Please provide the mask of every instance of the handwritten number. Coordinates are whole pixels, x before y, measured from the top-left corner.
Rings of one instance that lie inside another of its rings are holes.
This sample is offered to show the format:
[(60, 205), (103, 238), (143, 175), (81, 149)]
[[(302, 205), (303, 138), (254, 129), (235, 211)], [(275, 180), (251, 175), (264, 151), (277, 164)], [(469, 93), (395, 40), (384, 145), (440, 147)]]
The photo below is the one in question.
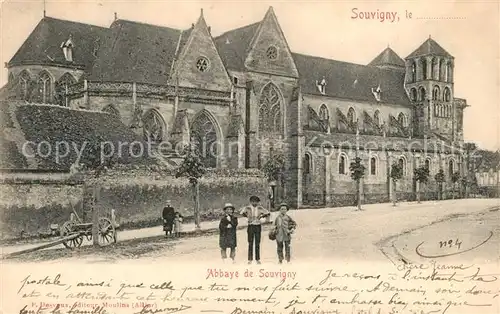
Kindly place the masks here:
[(456, 246), (458, 250), (460, 250), (462, 242), (458, 238), (454, 241), (455, 240), (451, 239), (447, 241), (439, 241), (439, 247), (442, 248), (451, 248), (454, 246)]

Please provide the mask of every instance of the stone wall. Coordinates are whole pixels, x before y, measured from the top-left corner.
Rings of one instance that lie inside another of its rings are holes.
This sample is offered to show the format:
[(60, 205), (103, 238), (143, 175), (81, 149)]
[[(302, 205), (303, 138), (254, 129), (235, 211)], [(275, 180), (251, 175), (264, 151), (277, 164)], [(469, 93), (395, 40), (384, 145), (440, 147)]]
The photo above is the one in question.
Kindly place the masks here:
[[(167, 200), (171, 200), (173, 207), (186, 217), (193, 216), (193, 193), (187, 179), (175, 177), (148, 170), (111, 170), (100, 179), (101, 192), (98, 204), (103, 216), (115, 208), (118, 222), (125, 228), (132, 228), (161, 225), (161, 212)], [(48, 182), (37, 184), (29, 180), (18, 180), (16, 184), (3, 182), (0, 186), (0, 221), (1, 239), (16, 238), (24, 236), (34, 236), (49, 232), (50, 224), (61, 224), (68, 220), (73, 206), (81, 218), (87, 221), (91, 218), (85, 219), (82, 207), (84, 188), (83, 184)], [(266, 206), (267, 181), (256, 172), (227, 170), (207, 174), (200, 182), (200, 195), (201, 215), (204, 220), (218, 218), (224, 203), (231, 202), (238, 208), (247, 204), (250, 195), (258, 195)]]

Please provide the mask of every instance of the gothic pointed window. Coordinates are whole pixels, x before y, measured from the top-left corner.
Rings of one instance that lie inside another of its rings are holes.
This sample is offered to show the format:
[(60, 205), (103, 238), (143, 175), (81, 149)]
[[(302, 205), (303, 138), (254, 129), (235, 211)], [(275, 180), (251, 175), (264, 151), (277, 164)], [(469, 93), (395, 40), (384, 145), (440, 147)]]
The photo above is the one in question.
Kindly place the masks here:
[(35, 102), (44, 103), (48, 103), (52, 101), (52, 92), (51, 88), (52, 88), (51, 78), (49, 74), (45, 71), (42, 71), (38, 77), (36, 94), (35, 101)]
[(328, 109), (325, 104), (323, 104), (320, 106), (319, 115), (320, 119), (324, 121), (329, 119), (329, 114)]
[(159, 113), (155, 110), (149, 110), (143, 118), (143, 130), (144, 136), (146, 141), (153, 143), (159, 143), (163, 141), (163, 137), (165, 129), (165, 124), (163, 119)]
[(204, 57), (199, 57), (196, 63), (196, 68), (201, 72), (206, 72), (208, 69), (210, 65), (210, 63), (208, 59)]
[(19, 76), (19, 80), (18, 82), (19, 86), (20, 98), (27, 101), (29, 97), (29, 92), (31, 80), (29, 73), (27, 71), (23, 71)]
[(262, 92), (260, 100), (259, 113), (259, 132), (273, 132), (277, 133), (281, 132), (281, 98), (277, 88), (274, 84), (269, 84), (264, 87)]
[(444, 97), (446, 102), (449, 102), (451, 99), (451, 93), (449, 88), (447, 86), (444, 91)]
[(215, 168), (217, 167), (217, 158), (219, 150), (216, 126), (214, 122), (215, 119), (206, 110), (197, 115), (191, 126), (191, 142), (195, 146), (197, 154), (206, 167)]
[(57, 105), (68, 107), (69, 105), (69, 87), (74, 84), (76, 83), (76, 79), (69, 73), (65, 73), (56, 83), (55, 90), (55, 100)]
[(351, 107), (350, 107), (347, 114), (347, 118), (348, 122), (350, 125), (354, 125), (354, 124), (356, 120), (356, 115), (354, 109)]
[(417, 75), (416, 77), (417, 69), (416, 62), (412, 62), (411, 69), (411, 81), (412, 83), (417, 81)]
[(436, 85), (433, 89), (432, 99), (435, 100), (440, 100), (440, 88), (437, 86)]

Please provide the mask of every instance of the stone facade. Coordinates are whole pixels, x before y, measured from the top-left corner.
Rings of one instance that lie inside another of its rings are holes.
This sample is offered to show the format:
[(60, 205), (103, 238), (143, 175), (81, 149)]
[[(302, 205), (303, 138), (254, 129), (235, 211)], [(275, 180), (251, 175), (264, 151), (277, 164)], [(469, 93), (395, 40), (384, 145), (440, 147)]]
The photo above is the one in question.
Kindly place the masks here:
[[(417, 188), (413, 178), (413, 170), (422, 165), (430, 167), (430, 180), (423, 189), (434, 190), (434, 175), (443, 168), (448, 183), (452, 173), (462, 171), (463, 116), (467, 101), (455, 97), (453, 80), (454, 58), (430, 38), (404, 60), (388, 47), (368, 65), (359, 65), (292, 53), (271, 7), (262, 21), (213, 37), (202, 15), (189, 30), (178, 30), (128, 21), (115, 21), (108, 31), (118, 44), (100, 47), (92, 67), (52, 66), (22, 62), (22, 48), (16, 56), (16, 62), (9, 65), (9, 84), (21, 92), (15, 97), (27, 99), (21, 75), (25, 71), (32, 77), (39, 77), (40, 70), (49, 73), (50, 81), (43, 91), (43, 100), (67, 105), (76, 110), (95, 110), (118, 115), (123, 123), (157, 144), (187, 142), (194, 139), (202, 146), (215, 146), (215, 155), (205, 158), (208, 167), (229, 168), (260, 168), (273, 154), (282, 153), (286, 161), (285, 182), (280, 182), (278, 195), (298, 207), (306, 204), (321, 205), (352, 204), (356, 198), (355, 186), (349, 174), (349, 165), (358, 155), (367, 169), (362, 186), (362, 196), (365, 202), (387, 201), (393, 193), (390, 169), (392, 164), (401, 160), (405, 175), (397, 182), (396, 191), (401, 199), (411, 198)], [(55, 98), (57, 82), (68, 73), (75, 81), (63, 91), (64, 101)], [(130, 54), (113, 57), (113, 46), (118, 46)], [(125, 25), (125, 35), (113, 32), (117, 25)], [(43, 19), (41, 24), (53, 22)]]

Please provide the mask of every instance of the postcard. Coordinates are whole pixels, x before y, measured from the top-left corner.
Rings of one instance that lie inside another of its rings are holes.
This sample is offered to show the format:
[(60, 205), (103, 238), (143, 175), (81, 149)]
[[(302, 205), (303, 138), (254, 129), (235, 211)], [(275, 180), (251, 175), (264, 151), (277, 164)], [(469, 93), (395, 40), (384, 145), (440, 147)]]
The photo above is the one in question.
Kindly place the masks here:
[(1, 3), (1, 59), (5, 65), (0, 75), (0, 209), (0, 313), (9, 314), (223, 314), (443, 314), (500, 313), (500, 214), (499, 2), (389, 1), (148, 1), (8, 0)]

